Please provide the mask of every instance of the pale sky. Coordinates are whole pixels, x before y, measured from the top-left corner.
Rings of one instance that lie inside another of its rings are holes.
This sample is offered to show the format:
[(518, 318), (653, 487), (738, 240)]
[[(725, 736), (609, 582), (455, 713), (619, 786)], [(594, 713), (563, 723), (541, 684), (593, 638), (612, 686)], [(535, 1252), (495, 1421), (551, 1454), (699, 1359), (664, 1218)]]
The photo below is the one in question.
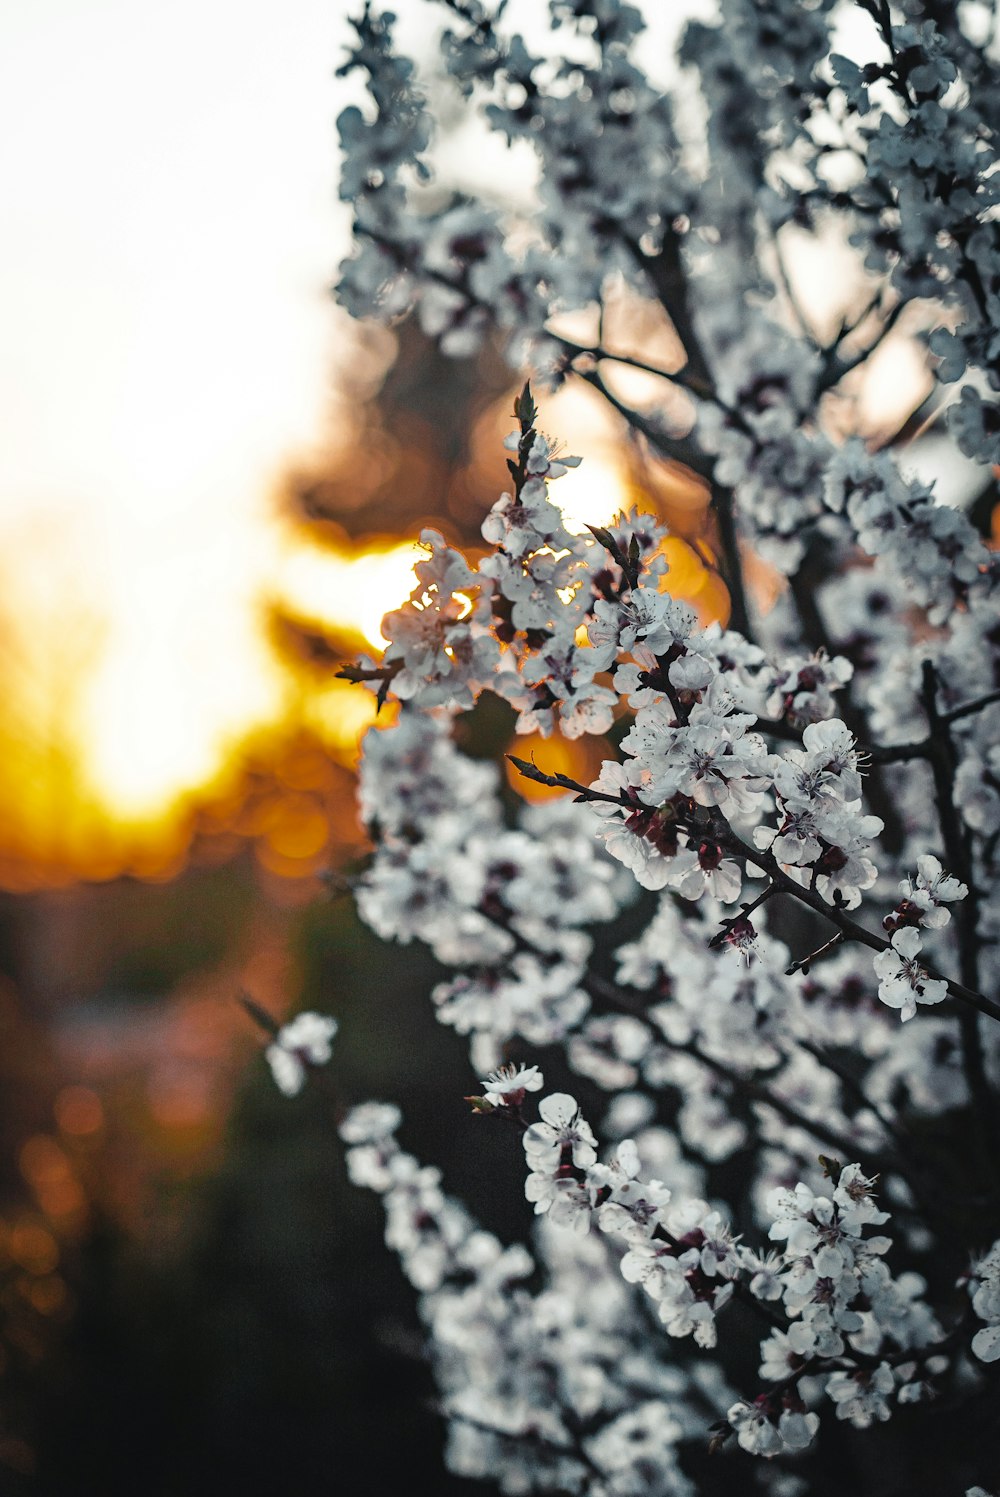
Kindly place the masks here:
[(196, 780), (212, 760), (218, 735), (274, 708), (278, 686), (272, 672), (232, 668), (258, 645), (251, 596), (267, 570), (273, 537), (268, 519), (271, 487), (287, 463), (318, 445), (330, 415), (332, 374), (345, 327), (326, 292), (344, 244), (345, 215), (336, 200), (336, 67), (346, 33), (342, 6), (327, 0), (173, 0), (169, 6), (112, 0), (1, 0), (0, 22), (0, 190), (5, 228), (0, 244), (0, 537), (17, 596), (36, 599), (69, 629), (75, 608), (91, 606), (115, 621), (103, 634), (106, 660), (88, 709), (107, 741), (97, 745), (96, 778), (132, 784), (137, 801), (161, 779)]

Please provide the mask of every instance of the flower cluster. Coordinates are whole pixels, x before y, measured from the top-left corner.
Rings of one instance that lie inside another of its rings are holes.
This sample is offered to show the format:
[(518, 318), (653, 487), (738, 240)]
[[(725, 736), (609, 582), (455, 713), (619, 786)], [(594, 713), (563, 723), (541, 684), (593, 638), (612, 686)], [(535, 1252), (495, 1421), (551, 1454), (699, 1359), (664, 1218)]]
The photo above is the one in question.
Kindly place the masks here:
[(289, 1023), (278, 1030), (272, 1043), (266, 1048), (265, 1056), (276, 1084), (285, 1095), (294, 1096), (301, 1091), (305, 1083), (309, 1069), (325, 1065), (331, 1059), (333, 1039), (339, 1027), (335, 1017), (306, 1012), (298, 1015)]
[[(411, 310), (447, 353), (467, 356), (489, 335), (541, 385), (575, 380), (612, 407), (648, 451), (686, 467), (708, 487), (714, 522), (698, 544), (729, 590), (730, 613), (706, 625), (670, 575), (663, 518), (631, 510), (578, 535), (564, 523), (559, 483), (579, 463), (542, 430), (530, 385), (518, 397), (504, 450), (509, 484), (482, 519), (483, 551), (466, 557), (430, 528), (411, 598), (385, 618), (386, 653), (344, 670), (399, 710), (364, 739), (358, 798), (372, 852), (353, 882), (360, 916), (387, 941), (422, 941), (447, 970), (431, 994), (436, 1017), (469, 1039), (475, 1127), (522, 1133), (533, 1247), (504, 1247), (443, 1193), (439, 1176), (399, 1149), (393, 1108), (367, 1103), (342, 1125), (352, 1178), (383, 1196), (389, 1242), (418, 1290), (455, 1472), (496, 1479), (504, 1490), (633, 1497), (700, 1490), (705, 1432), (724, 1462), (755, 1454), (762, 1491), (801, 1497), (843, 1428), (903, 1427), (918, 1497), (994, 1479), (1000, 1450), (982, 1411), (1000, 1326), (1000, 1213), (996, 1139), (1000, 1077), (1000, 635), (991, 526), (1000, 425), (1000, 244), (996, 232), (999, 73), (984, 7), (861, 0), (853, 30), (830, 2), (721, 0), (717, 17), (684, 27), (677, 95), (654, 77), (640, 10), (622, 0), (551, 0), (549, 25), (518, 36), (507, 8), (475, 0), (426, 0), (444, 18), (440, 44), (454, 109), (473, 109), (511, 156), (521, 189), (516, 203), (454, 187), (436, 153), (430, 79), (395, 49), (392, 18), (366, 3), (346, 70), (365, 75), (369, 102), (339, 120), (356, 241), (338, 292), (351, 311), (390, 322)], [(512, 733), (567, 740), (580, 777), (511, 753), (514, 774), (567, 793), (540, 805), (517, 803), (493, 762), (468, 754), (465, 716), (488, 693), (506, 707)], [(793, 257), (806, 236), (853, 259), (855, 284), (829, 319), (802, 303)], [(893, 345), (922, 361), (924, 385), (891, 432), (865, 413), (865, 377)], [(308, 1029), (268, 1051), (280, 1086), (296, 1091), (333, 1034)], [(614, 341), (623, 305), (634, 328), (671, 326), (663, 368)], [(947, 1447), (955, 1408), (984, 1449), (967, 1460)], [(746, 563), (751, 549), (771, 566), (768, 606)], [(550, 1063), (577, 1078), (544, 1095)], [(630, 407), (621, 365), (649, 395)], [(882, 1489), (851, 1455), (865, 1497)], [(746, 1484), (736, 1468), (706, 1492)]]
[(970, 1284), (972, 1288), (972, 1308), (977, 1317), (986, 1322), (985, 1326), (977, 1331), (972, 1340), (972, 1350), (983, 1362), (992, 1362), (1000, 1359), (1000, 1242), (995, 1242), (989, 1252), (976, 1264)]
[[(867, 759), (833, 699), (852, 684), (850, 662), (827, 652), (766, 651), (733, 631), (700, 627), (690, 607), (670, 594), (659, 522), (633, 513), (583, 539), (566, 533), (547, 486), (565, 466), (537, 430), (535, 404), (525, 389), (508, 446), (514, 486), (483, 524), (495, 549), (474, 566), (432, 534), (412, 599), (385, 622), (393, 638), (370, 682), (402, 703), (398, 723), (366, 736), (359, 799), (375, 850), (356, 887), (359, 911), (386, 938), (423, 941), (457, 973), (433, 991), (439, 1018), (470, 1037), (473, 1065), (492, 1069), (474, 1108), (518, 1120), (543, 1079), (536, 1065), (499, 1065), (510, 1042), (564, 1046), (570, 1067), (612, 1095), (607, 1127), (633, 1113), (643, 1126), (605, 1162), (573, 1096), (548, 1095), (524, 1133), (528, 1202), (552, 1228), (617, 1241), (620, 1276), (650, 1300), (668, 1334), (716, 1349), (719, 1315), (737, 1291), (782, 1317), (763, 1345), (760, 1378), (779, 1389), (728, 1404), (724, 1422), (742, 1449), (766, 1456), (808, 1449), (819, 1425), (818, 1388), (838, 1418), (861, 1428), (888, 1418), (895, 1405), (927, 1397), (951, 1362), (936, 1350), (944, 1335), (916, 1272), (893, 1277), (883, 1260), (890, 1243), (863, 1230), (883, 1221), (860, 1163), (841, 1170), (831, 1198), (781, 1181), (809, 1167), (818, 1144), (852, 1137), (868, 1151), (892, 1153), (908, 1096), (969, 1101), (955, 1049), (928, 1027), (914, 1048), (901, 1049), (881, 1016), (943, 1002), (951, 985), (922, 958), (924, 934), (946, 942), (952, 906), (967, 900), (970, 888), (930, 852), (917, 852), (878, 933), (848, 917), (869, 895), (889, 904), (872, 852), (884, 822), (865, 808)], [(458, 752), (452, 721), (488, 689), (517, 708), (516, 731), (602, 732), (624, 712), (617, 753), (587, 785), (515, 759), (523, 774), (574, 790), (581, 805), (555, 802), (504, 815), (495, 767)], [(760, 1142), (753, 1178), (758, 1213), (783, 1248), (775, 1260), (744, 1247), (704, 1192), (708, 1170), (750, 1144), (736, 1102), (749, 1099)], [(754, 923), (754, 909), (780, 897), (826, 912), (837, 929), (816, 969)], [(638, 887), (662, 892), (655, 918), (618, 952), (615, 984), (595, 973), (592, 924), (616, 919)], [(943, 708), (926, 697), (927, 664), (900, 716), (913, 733)], [(865, 1059), (854, 1083), (824, 1062), (828, 1045), (859, 1046)], [(889, 1162), (888, 1179), (899, 1200), (909, 1204), (916, 1181), (902, 1161)], [(651, 1115), (673, 1094), (673, 1134), (651, 1124)], [(749, 878), (759, 892), (733, 915)]]
[[(698, 1426), (698, 1405), (713, 1386), (712, 1377), (692, 1380), (671, 1362), (665, 1350), (649, 1356), (642, 1318), (598, 1239), (550, 1228), (537, 1238), (537, 1263), (523, 1246), (504, 1247), (441, 1190), (439, 1172), (420, 1165), (395, 1139), (400, 1113), (389, 1104), (366, 1103), (349, 1113), (340, 1128), (353, 1181), (380, 1194), (386, 1213), (386, 1240), (420, 1295), (422, 1317), (428, 1329), (442, 1409), (448, 1423), (447, 1463), (459, 1475), (496, 1480), (504, 1493), (522, 1493), (530, 1483), (554, 1491), (583, 1492), (596, 1475), (607, 1493), (694, 1497), (694, 1489), (679, 1467), (677, 1445)], [(540, 1268), (546, 1273), (544, 1288), (530, 1287)], [(584, 1160), (588, 1147), (582, 1138), (574, 1145)], [(562, 1130), (563, 1123), (540, 1124), (541, 1129)]]

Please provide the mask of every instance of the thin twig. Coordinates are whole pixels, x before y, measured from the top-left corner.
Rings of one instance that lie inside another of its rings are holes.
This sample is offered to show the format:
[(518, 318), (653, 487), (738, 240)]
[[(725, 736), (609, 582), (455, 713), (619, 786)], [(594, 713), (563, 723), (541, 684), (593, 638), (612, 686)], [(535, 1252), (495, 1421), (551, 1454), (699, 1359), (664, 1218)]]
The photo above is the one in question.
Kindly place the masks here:
[(683, 369), (671, 371), (650, 364), (633, 356), (613, 352), (599, 344), (592, 346), (579, 343), (562, 334), (557, 335), (550, 332), (549, 336), (574, 357), (588, 356), (599, 362), (607, 360), (658, 378), (705, 398), (716, 400), (715, 393), (709, 384)]
[[(724, 849), (765, 870), (782, 891), (792, 896), (838, 927), (847, 937), (877, 952), (889, 949), (892, 942), (868, 929), (847, 915), (841, 906), (828, 904), (818, 893), (798, 883), (784, 871), (773, 853), (751, 847), (740, 838), (725, 819), (719, 816), (713, 834)], [(565, 775), (547, 775), (536, 766), (508, 755), (522, 773), (542, 784), (574, 791), (578, 800), (607, 802), (630, 812), (636, 808), (622, 793), (617, 796), (593, 790)], [(928, 976), (944, 981), (951, 996), (987, 1016), (1000, 1021), (1000, 1006), (966, 984), (927, 967)]]
[(686, 467), (707, 481), (711, 476), (713, 465), (698, 449), (684, 439), (671, 437), (654, 423), (616, 397), (597, 370), (573, 371), (578, 378), (599, 392), (609, 404), (632, 428), (643, 436), (663, 457)]
[(996, 690), (979, 698), (964, 704), (947, 712), (939, 714), (939, 722), (949, 725), (965, 717), (979, 712), (1000, 701), (1000, 690)]

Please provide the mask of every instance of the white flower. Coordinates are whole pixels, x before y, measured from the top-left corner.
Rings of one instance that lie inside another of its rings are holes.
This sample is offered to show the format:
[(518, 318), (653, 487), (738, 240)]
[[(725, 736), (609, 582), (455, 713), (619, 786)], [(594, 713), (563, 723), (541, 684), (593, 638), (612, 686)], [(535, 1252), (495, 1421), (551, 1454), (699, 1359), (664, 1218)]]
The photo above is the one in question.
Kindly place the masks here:
[(536, 1215), (547, 1214), (553, 1223), (584, 1233), (590, 1229), (591, 1203), (589, 1194), (582, 1183), (572, 1178), (564, 1178), (545, 1172), (535, 1172), (528, 1175), (525, 1184), (525, 1198), (534, 1205)]
[(814, 1412), (797, 1411), (793, 1409), (785, 1409), (779, 1417), (778, 1428), (786, 1449), (795, 1451), (807, 1448), (811, 1443), (819, 1427), (819, 1416)]
[(873, 1191), (875, 1180), (865, 1176), (856, 1162), (842, 1168), (837, 1186), (833, 1193), (833, 1200), (839, 1210), (840, 1219), (846, 1230), (856, 1234), (863, 1225), (880, 1225), (888, 1220), (888, 1214), (875, 1206)]
[(660, 1211), (670, 1202), (671, 1191), (657, 1178), (644, 1183), (640, 1178), (640, 1160), (634, 1140), (625, 1139), (618, 1145), (615, 1158), (610, 1165), (594, 1164), (588, 1172), (588, 1186), (595, 1195), (604, 1198), (599, 1213), (599, 1225), (603, 1231), (620, 1236), (631, 1242), (647, 1240), (655, 1228)]
[(788, 1450), (804, 1449), (811, 1442), (820, 1423), (816, 1413), (800, 1413), (788, 1408), (776, 1418), (767, 1397), (761, 1397), (752, 1404), (742, 1401), (735, 1404), (728, 1410), (727, 1419), (736, 1432), (739, 1445), (748, 1452), (769, 1459)]
[(800, 1370), (815, 1350), (816, 1339), (814, 1331), (806, 1322), (798, 1321), (791, 1324), (787, 1332), (776, 1330), (761, 1344), (762, 1361), (759, 1375), (770, 1381), (782, 1381), (792, 1372)]
[(395, 1104), (370, 1101), (354, 1107), (342, 1121), (338, 1130), (341, 1138), (348, 1144), (380, 1143), (389, 1138), (400, 1125), (402, 1118), (399, 1108)]
[(899, 1009), (901, 1020), (906, 1021), (915, 1015), (918, 1003), (933, 1004), (943, 1001), (947, 994), (947, 984), (944, 980), (929, 978), (926, 971), (916, 960), (921, 948), (920, 932), (914, 927), (906, 926), (893, 933), (891, 947), (877, 954), (874, 959), (874, 968), (879, 979), (878, 998), (889, 1007)]
[(890, 1416), (888, 1397), (895, 1387), (891, 1366), (883, 1362), (873, 1370), (864, 1369), (852, 1373), (834, 1372), (829, 1378), (826, 1389), (828, 1396), (837, 1404), (836, 1413), (838, 1419), (847, 1420), (857, 1428), (867, 1428), (874, 1422), (885, 1422)]
[(776, 1425), (771, 1419), (766, 1403), (760, 1402), (753, 1405), (742, 1401), (730, 1407), (727, 1414), (727, 1419), (736, 1432), (739, 1446), (750, 1453), (770, 1458), (781, 1452), (783, 1444)]
[(484, 1098), (495, 1107), (517, 1107), (524, 1099), (525, 1093), (539, 1091), (543, 1085), (543, 1076), (537, 1066), (524, 1067), (510, 1064), (501, 1067), (490, 1075), (484, 1085)]
[(971, 1343), (974, 1354), (981, 1360), (988, 1363), (1000, 1359), (1000, 1323), (980, 1329), (974, 1336)]
[(725, 904), (735, 903), (742, 890), (742, 876), (738, 865), (733, 861), (722, 857), (721, 849), (714, 843), (702, 843), (697, 850), (689, 849), (679, 852), (667, 866), (667, 883), (686, 899), (696, 900), (706, 893)]
[(683, 1274), (678, 1261), (669, 1245), (657, 1239), (638, 1239), (623, 1256), (620, 1266), (621, 1273), (626, 1282), (640, 1284), (646, 1293), (656, 1302), (662, 1301), (668, 1294), (670, 1284)]
[(988, 1322), (972, 1339), (972, 1351), (983, 1362), (992, 1362), (1000, 1359), (1000, 1240), (998, 1240), (984, 1257), (975, 1265), (970, 1286), (975, 1285), (972, 1296), (972, 1308), (978, 1317)]
[(555, 1093), (543, 1099), (539, 1106), (539, 1113), (542, 1121), (531, 1125), (524, 1134), (523, 1144), (529, 1163), (534, 1171), (553, 1174), (557, 1171), (565, 1154), (578, 1169), (586, 1169), (596, 1161), (596, 1141), (590, 1127), (583, 1118), (575, 1099), (568, 1094)]
[(782, 1292), (781, 1272), (783, 1265), (781, 1255), (771, 1252), (759, 1253), (743, 1246), (740, 1250), (740, 1258), (745, 1269), (752, 1274), (749, 1286), (751, 1293), (757, 1298), (767, 1301), (773, 1301), (781, 1298)]
[(917, 874), (915, 880), (908, 877), (900, 881), (900, 889), (908, 903), (919, 912), (919, 925), (931, 928), (942, 928), (951, 918), (950, 911), (943, 907), (948, 903), (960, 901), (968, 897), (968, 887), (956, 878), (945, 873), (938, 859), (930, 855), (924, 855), (917, 859)]
[[(833, 718), (834, 706), (832, 692), (841, 689), (853, 676), (853, 666), (843, 657), (828, 658), (822, 650), (810, 657), (797, 657), (788, 661), (784, 669), (776, 673), (766, 704), (767, 715), (776, 719), (786, 717), (794, 724), (810, 724)], [(812, 746), (806, 742), (807, 752)]]
[(803, 750), (791, 749), (776, 763), (773, 779), (786, 808), (803, 809), (832, 802), (841, 804), (860, 801), (862, 788), (859, 759), (854, 737), (843, 722), (836, 718), (808, 724), (803, 733)]
[(288, 1024), (282, 1027), (273, 1042), (265, 1051), (275, 1082), (285, 1095), (296, 1096), (304, 1085), (308, 1068), (322, 1065), (329, 1061), (332, 1051), (332, 1040), (339, 1028), (336, 1019), (310, 1012), (300, 1014)]

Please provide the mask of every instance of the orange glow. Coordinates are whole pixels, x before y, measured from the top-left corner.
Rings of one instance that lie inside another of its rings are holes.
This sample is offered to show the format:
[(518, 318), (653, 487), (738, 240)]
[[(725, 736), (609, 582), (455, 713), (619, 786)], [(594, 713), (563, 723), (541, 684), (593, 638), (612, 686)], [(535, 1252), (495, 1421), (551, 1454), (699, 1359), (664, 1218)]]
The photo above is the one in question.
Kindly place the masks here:
[(70, 1085), (63, 1088), (55, 1098), (54, 1109), (56, 1121), (61, 1131), (75, 1138), (87, 1138), (99, 1132), (103, 1126), (104, 1117), (102, 1105), (97, 1093), (86, 1087), (78, 1085)]
[(28, 1289), (28, 1296), (33, 1307), (38, 1313), (46, 1317), (58, 1315), (68, 1307), (68, 1294), (66, 1284), (58, 1275), (53, 1274), (32, 1280)]
[(62, 1150), (54, 1140), (45, 1135), (35, 1135), (22, 1146), (19, 1158), (22, 1174), (34, 1186), (52, 1184), (65, 1178), (69, 1171), (68, 1163)]
[(58, 1142), (46, 1135), (36, 1135), (25, 1143), (20, 1152), (19, 1161), (22, 1174), (30, 1186), (41, 1209), (49, 1220), (61, 1227), (79, 1226), (86, 1213), (86, 1198), (69, 1162)]
[(416, 541), (390, 541), (357, 551), (322, 549), (312, 546), (289, 546), (283, 559), (278, 582), (278, 596), (301, 617), (334, 628), (360, 635), (367, 645), (381, 651), (387, 642), (380, 625), (386, 613), (398, 607), (410, 594), (416, 582), (414, 566), (428, 554)]
[[(352, 769), (361, 733), (376, 719), (375, 695), (334, 677), (336, 660), (382, 651), (382, 618), (410, 596), (423, 550), (415, 540), (386, 535), (355, 541), (331, 522), (321, 532), (278, 515), (231, 513), (231, 542), (216, 530), (194, 572), (189, 560), (204, 517), (195, 506), (177, 510), (177, 556), (147, 524), (136, 522), (131, 496), (105, 495), (105, 516), (63, 513), (6, 528), (11, 567), (3, 608), (18, 670), (6, 670), (9, 704), (0, 734), (7, 770), (0, 796), (0, 887), (19, 890), (85, 878), (110, 879), (126, 871), (144, 880), (167, 881), (183, 869), (196, 846), (204, 861), (223, 860), (249, 840), (261, 870), (285, 880), (306, 878), (359, 839), (347, 782), (330, 778), (330, 763)], [(632, 507), (658, 510), (693, 538), (703, 532), (707, 491), (669, 464), (637, 478), (616, 418), (592, 392), (567, 386), (547, 403), (545, 424), (585, 459), (552, 487), (574, 534)], [(677, 536), (667, 542), (671, 592), (690, 598), (704, 623), (727, 613), (726, 590), (694, 545)], [(100, 1128), (100, 1101), (73, 1095), (63, 1101), (59, 1127), (77, 1137)], [(476, 429), (476, 445), (494, 455), (511, 419), (506, 402), (493, 408)], [(161, 1097), (158, 1106), (173, 1114), (195, 1104)]]
[(669, 567), (667, 585), (671, 594), (693, 602), (698, 593), (706, 587), (710, 575), (704, 560), (692, 546), (679, 537), (669, 536), (664, 543), (663, 551)]
[(572, 534), (583, 534), (588, 525), (607, 525), (626, 504), (622, 474), (618, 465), (602, 458), (584, 461), (577, 469), (570, 469), (551, 489), (552, 496), (562, 511), (566, 528)]
[(14, 1225), (10, 1234), (9, 1251), (12, 1260), (31, 1273), (42, 1275), (52, 1273), (59, 1262), (59, 1251), (54, 1237), (46, 1228), (33, 1221), (23, 1220)]
[[(537, 733), (516, 738), (511, 750), (519, 757), (530, 761), (534, 760), (549, 774), (561, 773), (586, 784), (597, 778), (607, 750), (605, 740), (587, 736), (572, 741), (556, 734), (546, 739)], [(567, 791), (545, 786), (528, 779), (519, 773), (509, 760), (504, 760), (509, 783), (523, 799), (533, 802), (564, 798)]]
[[(179, 585), (177, 575), (149, 563), (148, 551), (124, 560), (101, 600), (77, 589), (59, 563), (59, 542), (80, 539), (58, 529), (21, 533), (10, 549), (21, 565), (6, 579), (7, 707), (0, 732), (5, 771), (0, 797), (0, 886), (18, 890), (80, 877), (111, 878), (126, 869), (142, 878), (169, 879), (185, 865), (191, 837), (183, 804), (193, 792), (224, 799), (244, 743), (265, 724), (298, 719), (339, 759), (351, 762), (360, 732), (375, 718), (374, 697), (334, 677), (328, 664), (320, 681), (308, 681), (276, 657), (260, 606), (267, 600), (303, 622), (337, 633), (344, 654), (382, 648), (381, 619), (408, 596), (414, 584), (413, 565), (424, 554), (415, 542), (377, 541), (358, 548), (321, 549), (276, 533), (273, 569), (239, 600)], [(267, 833), (277, 856), (299, 861), (326, 839), (313, 810), (291, 806)], [(210, 657), (224, 646), (226, 664), (223, 684)], [(52, 565), (40, 553), (56, 554)]]

